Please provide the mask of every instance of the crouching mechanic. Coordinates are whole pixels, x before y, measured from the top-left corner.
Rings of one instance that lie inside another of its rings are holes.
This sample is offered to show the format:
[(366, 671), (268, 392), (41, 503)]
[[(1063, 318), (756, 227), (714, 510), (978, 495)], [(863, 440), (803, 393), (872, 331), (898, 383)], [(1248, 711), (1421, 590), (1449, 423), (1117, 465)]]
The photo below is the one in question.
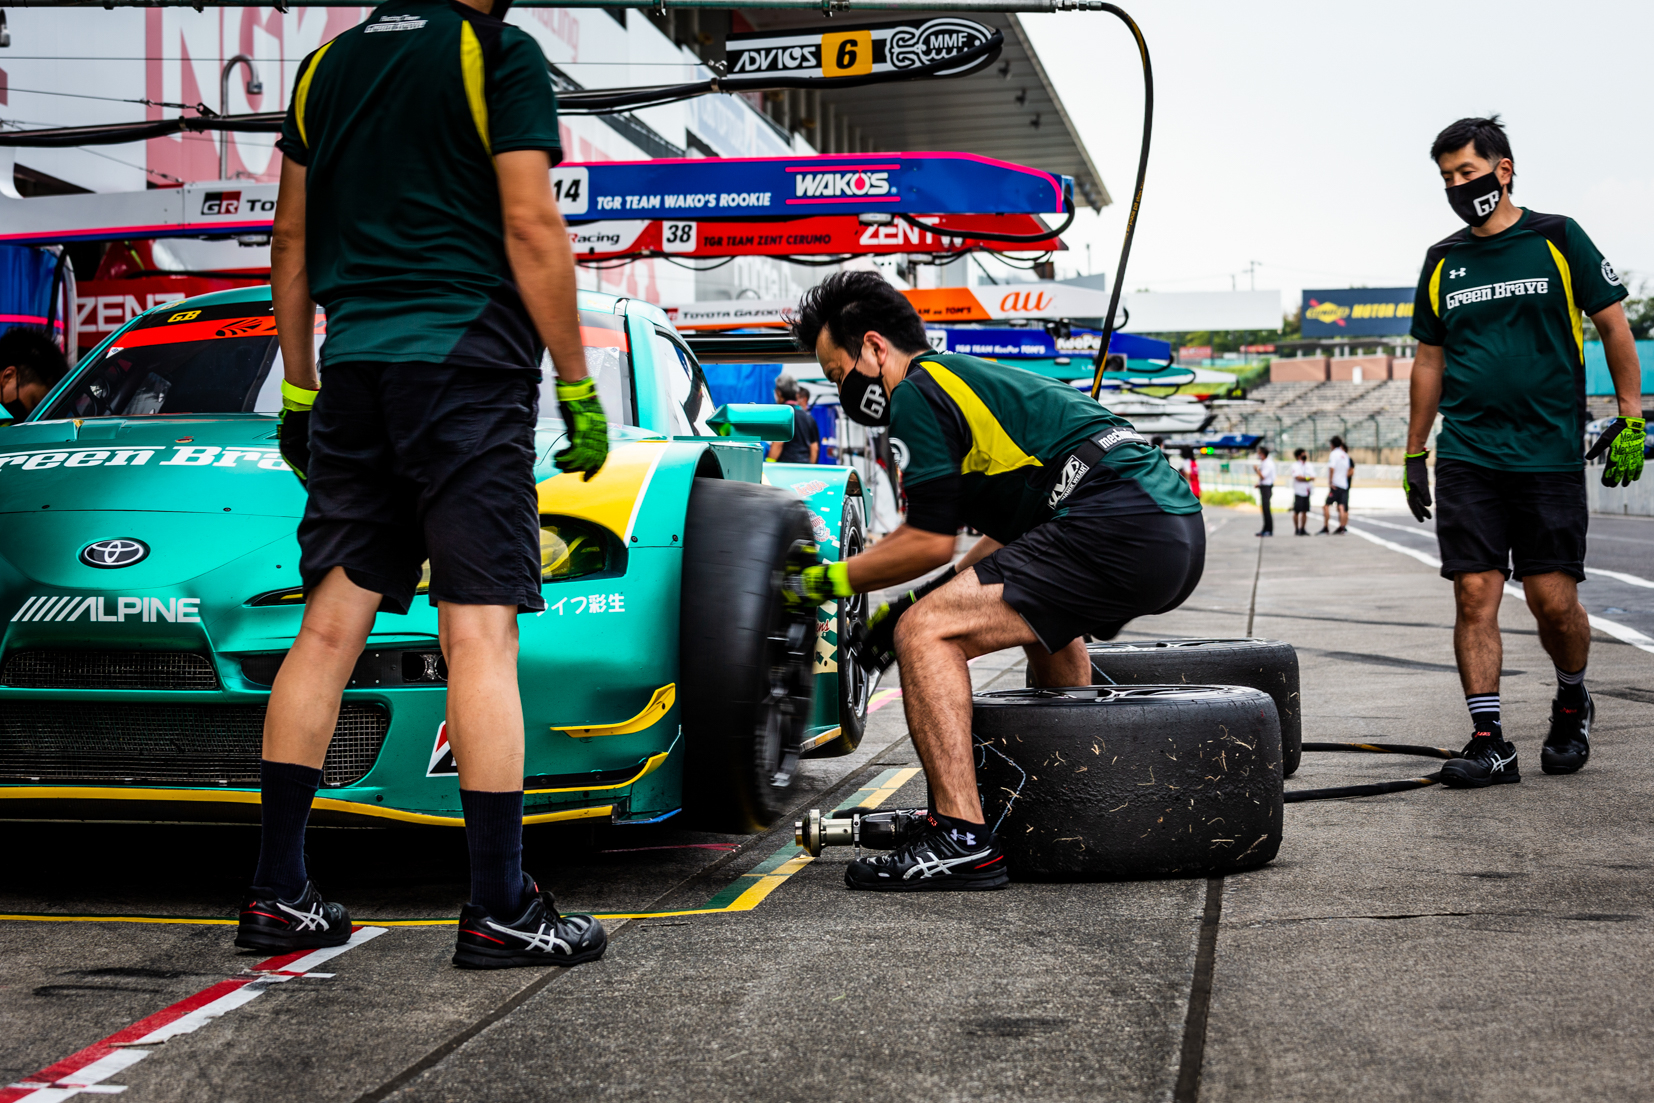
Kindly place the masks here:
[(15, 326), (0, 336), (0, 426), (24, 420), (67, 373), (69, 367), (65, 356), (44, 330), (25, 326)]
[(901, 584), (951, 562), (959, 528), (967, 524), (985, 533), (948, 580), (912, 604), (893, 628), (908, 726), (929, 781), (933, 805), (924, 835), (887, 855), (851, 862), (845, 877), (850, 888), (880, 891), (993, 889), (1007, 884), (1006, 862), (985, 819), (976, 784), (969, 658), (1022, 645), (1039, 686), (1090, 685), (1092, 678), (1082, 633), (1109, 640), (1133, 617), (1173, 610), (1192, 593), (1204, 568), (1205, 534), (1200, 504), (1158, 449), (1087, 395), (1060, 381), (968, 356), (933, 354), (913, 306), (874, 272), (844, 272), (805, 293), (792, 331), (802, 347), (813, 349), (828, 379), (838, 386), (845, 415), (867, 425), (888, 425), (909, 502), (906, 522), (866, 552), (839, 563), (812, 566), (785, 581), (796, 599), (815, 603)]
[[(550, 187), (550, 168), (560, 157), (555, 98), (543, 56), (533, 38), (487, 11), (488, 0), (391, 0), (302, 61), (280, 144), (284, 154), (273, 236), (272, 293), (285, 370), (280, 449), (309, 492), (298, 536), (306, 603), (301, 629), (278, 674), (268, 703), (261, 768), (261, 846), (252, 888), (240, 912), (237, 946), (275, 952), (344, 943), (352, 928), (345, 908), (325, 900), (306, 876), (304, 830), (346, 686), (378, 613), (407, 613), (427, 561), (447, 667), (446, 726), (458, 769), (471, 875), (470, 902), (461, 913), (454, 964), (474, 968), (572, 964), (601, 956), (606, 933), (590, 916), (565, 916), (522, 870), (524, 725), (516, 675), (518, 613), (543, 610), (535, 461), (542, 342), (550, 351), (570, 444), (555, 456), (561, 470), (596, 474), (608, 454), (607, 428), (579, 335), (572, 254)], [(328, 311), (318, 376), (313, 338), (316, 302)]]

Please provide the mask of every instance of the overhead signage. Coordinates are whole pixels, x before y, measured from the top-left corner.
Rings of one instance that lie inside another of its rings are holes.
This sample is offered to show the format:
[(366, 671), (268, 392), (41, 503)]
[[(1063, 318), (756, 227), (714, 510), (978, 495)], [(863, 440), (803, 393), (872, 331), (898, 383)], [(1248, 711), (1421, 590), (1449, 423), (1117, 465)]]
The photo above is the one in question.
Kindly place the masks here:
[(853, 214), (876, 211), (934, 214), (999, 212), (1008, 213), (1061, 213), (1073, 179), (970, 154), (948, 153), (839, 154), (780, 158), (709, 158), (598, 162), (560, 165), (552, 171), (554, 194), (565, 219), (582, 222), (615, 219), (698, 219)]
[[(980, 46), (992, 37), (995, 30), (969, 19), (947, 16), (926, 20), (844, 28), (837, 27), (827, 32), (754, 32), (727, 35), (726, 42), (727, 73), (732, 76), (773, 75), (837, 78), (892, 72), (932, 65)], [(936, 76), (960, 76), (993, 63), (991, 52), (955, 68), (939, 71)]]
[(1064, 247), (1057, 237), (1015, 246), (971, 238), (969, 230), (1003, 234), (1031, 235), (1047, 229), (1032, 215), (916, 215), (922, 227), (898, 220), (884, 225), (864, 225), (854, 216), (836, 215), (772, 221), (624, 220), (578, 223), (567, 228), (571, 246), (578, 259), (595, 260), (652, 254), (667, 254), (701, 257), (819, 255), (867, 255), (956, 253), (968, 248), (1035, 250), (1057, 250)]
[(1413, 317), (1415, 289), (1411, 287), (1396, 288), (1367, 288), (1304, 290), (1301, 311), (1302, 335), (1307, 338), (1326, 337), (1401, 336), (1409, 333)]
[(1034, 319), (1101, 318), (1108, 312), (1109, 295), (1104, 292), (1072, 285), (1044, 281), (1035, 283), (904, 291), (922, 318), (928, 322), (970, 322), (1022, 318)]

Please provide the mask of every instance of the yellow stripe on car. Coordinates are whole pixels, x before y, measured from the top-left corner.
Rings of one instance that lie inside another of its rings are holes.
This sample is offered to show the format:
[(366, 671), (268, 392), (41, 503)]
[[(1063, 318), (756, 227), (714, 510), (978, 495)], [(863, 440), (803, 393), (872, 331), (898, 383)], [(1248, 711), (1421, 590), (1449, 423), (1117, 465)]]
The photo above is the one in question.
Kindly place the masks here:
[(600, 525), (625, 541), (630, 538), (630, 530), (644, 491), (665, 449), (666, 441), (644, 441), (620, 446), (612, 450), (599, 473), (587, 481), (578, 473), (558, 474), (538, 484), (538, 507), (540, 513), (562, 515), (590, 521)]
[[(259, 792), (244, 790), (168, 789), (142, 789), (54, 786), (0, 787), (0, 799), (32, 799), (158, 801), (251, 804), (261, 804)], [(312, 809), (338, 812), (401, 822), (443, 826), (463, 826), (464, 818), (411, 812), (333, 798), (316, 797)], [(613, 805), (526, 815), (522, 818), (525, 825), (591, 818), (613, 817)], [(624, 787), (658, 767), (655, 758), (665, 761), (666, 751), (650, 760), (634, 778), (619, 785), (590, 787), (591, 791)]]
[(563, 726), (551, 725), (553, 731), (562, 731), (575, 738), (583, 738), (634, 733), (645, 729), (666, 716), (675, 701), (675, 683), (670, 683), (655, 690), (650, 700), (640, 712), (628, 719), (608, 725)]

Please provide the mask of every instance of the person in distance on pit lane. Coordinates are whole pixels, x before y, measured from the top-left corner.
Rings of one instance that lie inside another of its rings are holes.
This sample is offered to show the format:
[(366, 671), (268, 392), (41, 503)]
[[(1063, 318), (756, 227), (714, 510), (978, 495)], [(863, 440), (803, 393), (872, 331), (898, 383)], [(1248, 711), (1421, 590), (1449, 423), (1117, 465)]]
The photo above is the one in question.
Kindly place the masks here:
[(0, 417), (0, 427), (28, 416), (68, 371), (69, 366), (63, 353), (43, 329), (25, 326), (15, 326), (0, 335), (0, 403), (5, 411)]
[(1293, 495), (1293, 519), (1295, 536), (1309, 536), (1307, 526), (1310, 507), (1310, 498), (1314, 483), (1314, 472), (1305, 449), (1299, 448), (1294, 451), (1294, 462), (1291, 469)]
[[(1323, 504), (1323, 527), (1317, 535), (1346, 534), (1349, 514), (1349, 495), (1352, 475), (1355, 465), (1347, 450), (1341, 436), (1332, 436), (1329, 443), (1328, 476), (1328, 491)], [(1335, 530), (1330, 529), (1331, 510), (1336, 504), (1341, 525)]]
[[(543, 611), (535, 466), (542, 347), (549, 349), (569, 443), (554, 459), (563, 472), (598, 473), (608, 452), (607, 425), (583, 354), (570, 243), (550, 187), (550, 169), (561, 157), (555, 98), (543, 54), (532, 36), (502, 21), (506, 0), (391, 0), (302, 60), (279, 146), (284, 154), (272, 241), (272, 296), (285, 369), (280, 449), (309, 492), (298, 536), (306, 601), (301, 629), (275, 680), (266, 714), (261, 771), (262, 830), (258, 867), (240, 917), (237, 946), (275, 952), (342, 943), (352, 928), (344, 907), (324, 901), (304, 869), (304, 831), (344, 690), (378, 613), (407, 613), (427, 558), (448, 677), (446, 727), (456, 762), (470, 861), (470, 903), (461, 910), (454, 964), (474, 968), (573, 964), (602, 956), (607, 936), (592, 916), (563, 915), (522, 869), (524, 727), (516, 674), (519, 613)], [(329, 315), (318, 375), (313, 337), (317, 302)]]
[[(1584, 575), (1588, 514), (1583, 464), (1607, 451), (1604, 484), (1627, 483), (1641, 476), (1645, 434), (1636, 346), (1620, 303), (1628, 294), (1613, 268), (1574, 221), (1513, 204), (1514, 160), (1504, 128), (1496, 117), (1460, 119), (1439, 133), (1431, 149), (1453, 211), (1469, 225), (1429, 248), (1419, 281), (1411, 333), (1420, 343), (1412, 373), (1404, 487), (1410, 509), (1422, 523), (1436, 505), (1442, 576), (1453, 581), (1456, 604), (1455, 653), (1474, 733), (1459, 757), (1446, 763), (1441, 778), (1450, 787), (1476, 787), (1520, 781), (1516, 748), (1503, 734), (1499, 695), (1502, 645), (1497, 618), (1505, 581), (1518, 578), (1559, 682), (1540, 762), (1546, 774), (1575, 773), (1589, 758), (1594, 705), (1584, 685), (1591, 630), (1576, 590)], [(1591, 318), (1601, 336), (1621, 415), (1587, 455), (1581, 456), (1586, 422), (1582, 314)], [(1435, 503), (1429, 489), (1427, 441), (1439, 409), (1442, 423), (1437, 442)]]
[(969, 658), (1022, 645), (1039, 686), (1090, 685), (1092, 670), (1082, 634), (1111, 640), (1131, 618), (1176, 609), (1196, 587), (1203, 569), (1206, 537), (1200, 504), (1160, 450), (1084, 393), (1057, 380), (968, 356), (934, 353), (915, 308), (874, 271), (838, 273), (804, 295), (792, 329), (801, 348), (811, 349), (840, 394), (843, 412), (866, 426), (887, 426), (909, 504), (906, 522), (867, 551), (840, 562), (811, 566), (784, 578), (784, 594), (794, 603), (815, 604), (900, 584), (950, 564), (959, 530), (967, 524), (985, 533), (958, 565), (910, 598), (874, 613), (872, 628), (900, 658), (907, 723), (925, 769), (933, 801), (923, 835), (889, 854), (851, 862), (845, 875), (849, 888), (880, 891), (993, 889), (1007, 884), (1005, 860), (984, 817), (975, 776)]

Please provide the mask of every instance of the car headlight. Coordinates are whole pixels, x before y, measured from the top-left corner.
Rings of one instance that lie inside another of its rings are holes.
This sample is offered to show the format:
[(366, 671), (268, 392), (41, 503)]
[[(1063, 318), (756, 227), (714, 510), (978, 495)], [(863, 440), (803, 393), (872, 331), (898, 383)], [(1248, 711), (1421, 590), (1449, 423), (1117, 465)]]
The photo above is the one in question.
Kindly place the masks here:
[[(617, 571), (623, 557), (614, 538), (597, 526), (567, 517), (541, 516), (540, 533), (542, 581), (561, 581)], [(295, 587), (262, 593), (247, 600), (249, 606), (272, 606), (303, 605), (304, 589)], [(416, 594), (428, 593), (431, 577), (430, 561), (423, 562)]]

